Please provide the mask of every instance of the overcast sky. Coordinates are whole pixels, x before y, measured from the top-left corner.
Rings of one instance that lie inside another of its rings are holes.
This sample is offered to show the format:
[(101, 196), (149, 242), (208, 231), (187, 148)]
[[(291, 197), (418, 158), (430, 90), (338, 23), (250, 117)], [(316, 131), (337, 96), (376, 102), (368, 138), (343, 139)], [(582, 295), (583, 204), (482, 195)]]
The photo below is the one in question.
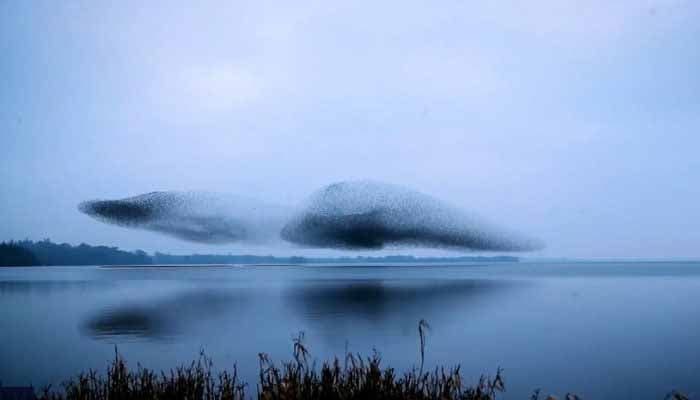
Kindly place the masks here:
[(243, 194), (282, 204), (296, 204), (322, 185), (347, 179), (371, 179), (399, 184), (423, 191), (507, 226), (544, 239), (548, 247), (534, 256), (601, 257), (700, 257), (700, 2), (692, 0), (548, 1), (246, 2), (0, 1), (0, 239), (42, 238), (149, 250), (272, 253), (304, 253), (300, 250), (195, 245), (155, 234), (101, 224), (76, 211), (77, 202), (93, 198), (119, 198), (156, 190), (206, 190)]

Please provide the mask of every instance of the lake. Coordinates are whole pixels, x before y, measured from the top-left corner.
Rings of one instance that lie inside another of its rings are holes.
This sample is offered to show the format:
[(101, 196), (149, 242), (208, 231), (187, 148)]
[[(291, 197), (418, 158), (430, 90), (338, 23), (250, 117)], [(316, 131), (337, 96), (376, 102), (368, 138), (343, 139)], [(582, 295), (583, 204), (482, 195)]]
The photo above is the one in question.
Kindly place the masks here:
[(254, 393), (260, 351), (279, 361), (291, 358), (292, 339), (302, 330), (313, 358), (320, 360), (345, 353), (346, 349), (368, 355), (376, 348), (386, 363), (400, 370), (419, 364), (418, 321), (425, 318), (431, 327), (427, 337), (426, 366), (461, 364), (466, 382), (475, 382), (482, 373), (494, 374), (499, 366), (504, 369), (505, 399), (526, 399), (535, 388), (562, 396), (570, 390), (586, 398), (612, 398), (661, 399), (674, 388), (694, 397), (700, 396), (700, 263), (648, 262), (600, 262), (544, 263), (508, 263), (443, 265), (332, 265), (126, 268), (76, 267), (0, 268), (0, 380), (5, 385), (54, 385), (87, 368), (103, 370), (114, 355), (115, 344), (128, 362), (164, 370), (195, 359), (203, 348), (218, 367), (230, 368), (235, 362)]

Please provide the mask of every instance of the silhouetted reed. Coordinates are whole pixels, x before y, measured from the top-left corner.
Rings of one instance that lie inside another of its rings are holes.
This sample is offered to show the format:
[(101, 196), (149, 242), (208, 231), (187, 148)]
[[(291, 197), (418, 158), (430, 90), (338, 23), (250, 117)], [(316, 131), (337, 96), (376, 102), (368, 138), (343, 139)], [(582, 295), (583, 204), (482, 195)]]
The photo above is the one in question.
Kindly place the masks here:
[(211, 360), (202, 352), (197, 360), (188, 365), (184, 365), (168, 372), (156, 372), (138, 365), (136, 369), (130, 369), (115, 347), (115, 358), (107, 369), (106, 375), (101, 375), (92, 369), (64, 382), (62, 391), (52, 391), (49, 385), (40, 394), (38, 399), (55, 400), (96, 400), (171, 399), (236, 400), (245, 399), (245, 385), (239, 380), (235, 365), (231, 372), (224, 371), (214, 375)]
[(259, 354), (260, 367), (258, 389), (258, 398), (267, 400), (278, 399), (445, 399), (488, 400), (495, 399), (497, 392), (504, 390), (500, 368), (493, 379), (482, 376), (477, 385), (470, 387), (464, 387), (459, 366), (447, 369), (439, 367), (430, 372), (422, 373), (422, 356), (425, 344), (423, 330), (427, 325), (422, 321), (419, 330), (421, 334), (421, 369), (414, 368), (402, 374), (397, 374), (395, 369), (381, 366), (381, 356), (375, 351), (369, 358), (347, 352), (343, 363), (337, 358), (329, 362), (324, 362), (319, 371), (311, 361), (308, 351), (303, 342), (303, 333), (294, 339), (293, 360), (285, 362), (278, 366), (264, 353)]
[[(379, 399), (442, 400), (494, 400), (505, 388), (500, 367), (494, 377), (482, 376), (473, 386), (465, 385), (458, 366), (449, 368), (437, 367), (429, 372), (423, 372), (425, 341), (425, 335), (428, 324), (422, 319), (418, 328), (420, 339), (420, 366), (398, 374), (393, 368), (382, 366), (381, 356), (376, 351), (368, 358), (347, 351), (342, 362), (337, 357), (322, 364), (320, 369), (316, 367), (304, 342), (304, 334), (300, 333), (293, 341), (293, 359), (277, 365), (264, 353), (259, 353), (259, 379), (255, 389), (255, 398), (265, 400), (287, 400), (298, 399), (321, 400)], [(64, 382), (62, 390), (57, 391), (47, 387), (38, 395), (41, 400), (151, 400), (160, 399), (205, 400), (240, 400), (254, 397), (247, 394), (248, 385), (239, 379), (235, 364), (232, 370), (214, 374), (211, 360), (202, 352), (197, 360), (167, 372), (156, 372), (138, 365), (136, 369), (130, 369), (115, 347), (115, 357), (104, 376), (92, 370)], [(683, 400), (688, 399), (677, 392), (671, 392), (666, 399)], [(577, 395), (567, 394), (565, 400), (578, 400)], [(540, 393), (537, 389), (530, 400), (538, 400)], [(557, 399), (551, 396), (546, 399)]]
[[(319, 370), (312, 360), (301, 332), (293, 341), (293, 359), (277, 365), (264, 353), (259, 353), (259, 379), (256, 389), (257, 399), (301, 399), (436, 399), (492, 400), (504, 387), (500, 368), (494, 378), (482, 376), (475, 386), (465, 386), (458, 366), (452, 368), (436, 367), (432, 372), (423, 372), (426, 322), (422, 320), (419, 324), (420, 346), (420, 367), (398, 374), (393, 368), (382, 366), (381, 356), (375, 351), (369, 358), (347, 352), (342, 363), (337, 357), (333, 361), (324, 362)], [(225, 371), (214, 374), (211, 360), (202, 352), (197, 360), (167, 372), (156, 372), (138, 365), (136, 369), (130, 369), (115, 347), (115, 357), (104, 376), (92, 370), (81, 374), (65, 382), (61, 391), (46, 387), (38, 397), (47, 400), (119, 400), (144, 399), (233, 400), (252, 398), (246, 395), (247, 384), (240, 380), (235, 365), (231, 372)]]

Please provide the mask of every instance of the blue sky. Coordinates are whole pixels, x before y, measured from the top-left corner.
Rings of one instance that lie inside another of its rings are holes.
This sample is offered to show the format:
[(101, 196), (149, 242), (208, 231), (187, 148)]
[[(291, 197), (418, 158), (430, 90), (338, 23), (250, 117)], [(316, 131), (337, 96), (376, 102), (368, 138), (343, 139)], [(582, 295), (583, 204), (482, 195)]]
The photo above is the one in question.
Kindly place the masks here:
[(296, 204), (322, 185), (346, 179), (373, 179), (404, 185), (433, 195), (505, 225), (542, 238), (549, 246), (536, 256), (603, 257), (700, 257), (700, 160), (700, 3), (692, 1), (650, 1), (430, 2), (162, 2), (4, 1), (0, 1), (0, 223), (0, 239), (50, 237), (57, 241), (100, 243), (147, 250), (276, 253), (298, 253), (302, 250), (233, 246), (204, 247), (159, 236), (96, 223), (76, 210), (76, 203), (89, 198), (117, 198), (157, 190), (206, 190), (244, 194), (283, 204)]

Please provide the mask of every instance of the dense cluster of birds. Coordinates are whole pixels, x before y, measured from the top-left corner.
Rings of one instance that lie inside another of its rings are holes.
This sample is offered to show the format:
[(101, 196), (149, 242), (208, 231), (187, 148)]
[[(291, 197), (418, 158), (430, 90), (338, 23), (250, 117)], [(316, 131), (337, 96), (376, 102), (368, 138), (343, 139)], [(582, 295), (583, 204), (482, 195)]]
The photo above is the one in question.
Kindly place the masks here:
[(218, 193), (165, 191), (149, 193), (117, 200), (91, 200), (79, 204), (80, 211), (103, 222), (158, 232), (189, 241), (204, 243), (230, 243), (237, 242), (264, 243), (282, 240), (294, 244), (309, 247), (345, 249), (380, 249), (386, 247), (422, 247), (490, 251), (526, 251), (541, 249), (544, 245), (538, 240), (505, 230), (431, 196), (396, 185), (370, 181), (353, 181), (335, 183), (321, 188), (302, 204), (296, 207), (283, 207), (244, 197)]

